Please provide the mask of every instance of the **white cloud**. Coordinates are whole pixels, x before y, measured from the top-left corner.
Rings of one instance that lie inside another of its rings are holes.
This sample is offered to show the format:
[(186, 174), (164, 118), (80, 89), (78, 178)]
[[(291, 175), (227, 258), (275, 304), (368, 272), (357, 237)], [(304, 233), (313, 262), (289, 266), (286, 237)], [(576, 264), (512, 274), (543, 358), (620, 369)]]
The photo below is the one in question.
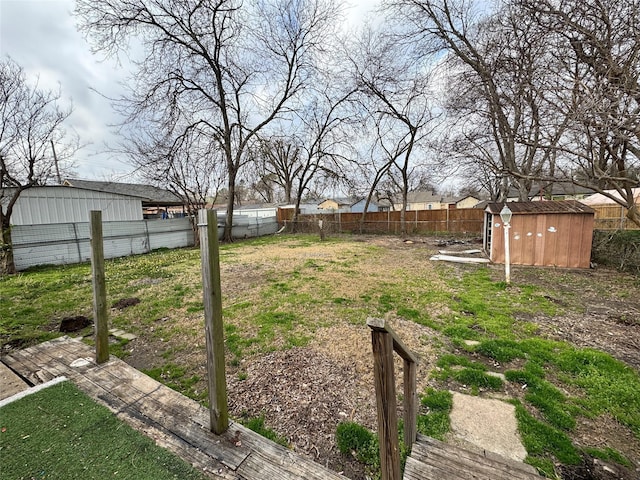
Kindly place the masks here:
[(64, 102), (73, 101), (74, 111), (68, 123), (80, 136), (81, 143), (89, 144), (79, 151), (76, 158), (79, 176), (90, 178), (131, 170), (126, 165), (105, 154), (105, 142), (112, 144), (118, 141), (108, 125), (118, 122), (118, 118), (111, 109), (109, 101), (91, 89), (92, 88), (108, 96), (117, 95), (119, 81), (126, 75), (125, 71), (109, 61), (102, 62), (90, 52), (88, 44), (76, 29), (72, 11), (74, 7), (74, 0), (0, 0), (0, 55), (10, 55), (24, 70), (33, 82), (37, 77), (40, 88), (61, 89)]

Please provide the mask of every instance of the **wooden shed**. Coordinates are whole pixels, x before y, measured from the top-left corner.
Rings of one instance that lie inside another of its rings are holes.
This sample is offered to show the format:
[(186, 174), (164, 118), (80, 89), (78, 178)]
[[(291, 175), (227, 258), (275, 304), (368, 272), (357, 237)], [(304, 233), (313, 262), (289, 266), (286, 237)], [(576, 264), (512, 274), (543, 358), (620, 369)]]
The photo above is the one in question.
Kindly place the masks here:
[[(514, 202), (507, 203), (512, 213), (509, 231), (510, 255), (510, 264), (521, 265), (552, 266), (578, 268), (589, 268), (590, 262), (594, 220), (594, 210), (579, 202), (572, 200), (560, 201)], [(493, 263), (504, 263), (505, 252), (504, 243), (504, 228), (500, 215), (504, 203), (490, 203), (485, 210), (484, 239), (484, 248)]]

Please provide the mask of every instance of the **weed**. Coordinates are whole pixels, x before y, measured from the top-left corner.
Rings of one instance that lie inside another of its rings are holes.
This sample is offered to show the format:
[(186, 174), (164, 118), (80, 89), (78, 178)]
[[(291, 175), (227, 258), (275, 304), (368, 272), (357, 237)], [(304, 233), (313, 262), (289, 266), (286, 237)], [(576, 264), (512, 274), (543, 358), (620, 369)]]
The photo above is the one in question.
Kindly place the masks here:
[(585, 452), (591, 456), (605, 461), (611, 461), (627, 467), (632, 468), (633, 466), (631, 462), (619, 452), (609, 447), (603, 449), (591, 448), (585, 448)]
[(380, 467), (379, 447), (378, 438), (370, 431), (361, 425), (355, 422), (344, 422), (337, 425), (336, 436), (336, 443), (341, 453), (346, 454), (353, 454), (359, 461), (367, 466), (369, 470), (375, 472), (379, 471)]
[(524, 407), (520, 402), (515, 400), (516, 412), (519, 428), (523, 443), (530, 457), (535, 457), (544, 458), (548, 455), (552, 455), (558, 460), (564, 464), (569, 465), (576, 465), (581, 463), (581, 457), (578, 451), (569, 438), (565, 433), (545, 423), (536, 420)]
[(265, 426), (265, 421), (264, 416), (259, 416), (261, 417), (248, 418), (242, 419), (242, 424), (251, 430), (272, 441), (285, 447), (288, 447), (289, 445), (288, 441), (283, 437), (279, 435), (273, 430)]
[(487, 373), (475, 369), (465, 368), (453, 373), (453, 378), (460, 383), (472, 388), (472, 393), (477, 394), (480, 389), (500, 390), (503, 386), (503, 382), (501, 378), (487, 374)]
[(486, 371), (487, 367), (483, 364), (479, 362), (472, 361), (465, 357), (457, 355), (449, 354), (444, 354), (438, 359), (436, 364), (438, 367), (445, 368), (453, 366), (461, 366), (471, 368), (482, 371)]
[(178, 366), (172, 363), (168, 363), (163, 366), (141, 371), (147, 375), (175, 390), (180, 392), (189, 397), (200, 401), (206, 397), (206, 392), (198, 392), (193, 387), (199, 382), (200, 377), (196, 375), (185, 377), (186, 367)]

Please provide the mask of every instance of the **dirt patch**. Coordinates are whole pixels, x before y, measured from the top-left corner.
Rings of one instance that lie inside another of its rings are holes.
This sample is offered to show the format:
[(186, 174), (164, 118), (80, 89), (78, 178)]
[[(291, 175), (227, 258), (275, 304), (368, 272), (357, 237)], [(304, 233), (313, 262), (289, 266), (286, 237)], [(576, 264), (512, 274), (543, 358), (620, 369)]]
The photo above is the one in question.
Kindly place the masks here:
[(134, 306), (140, 303), (140, 299), (136, 297), (131, 297), (133, 298), (128, 298), (120, 299), (112, 304), (111, 307), (115, 309), (122, 310), (129, 307)]
[(356, 372), (352, 365), (337, 362), (327, 356), (308, 348), (295, 348), (287, 351), (273, 352), (252, 362), (247, 368), (246, 379), (230, 378), (229, 383), (229, 406), (232, 415), (238, 418), (264, 416), (266, 425), (277, 425), (278, 432), (286, 437), (292, 448), (337, 471), (342, 471), (350, 478), (363, 478), (360, 465), (337, 451), (335, 440), (336, 426), (343, 420), (364, 420), (362, 413), (368, 414), (371, 405), (353, 394), (359, 390)]
[(67, 317), (63, 318), (60, 323), (59, 331), (67, 333), (76, 332), (85, 328), (91, 325), (91, 320), (85, 316), (79, 315), (80, 316)]
[(604, 351), (640, 371), (640, 324), (632, 323), (624, 323), (615, 319), (616, 312), (613, 308), (606, 313), (591, 313), (579, 314), (570, 312), (560, 316), (553, 317), (541, 316), (528, 319), (539, 325), (543, 334), (549, 338), (567, 341), (579, 347), (589, 347)]

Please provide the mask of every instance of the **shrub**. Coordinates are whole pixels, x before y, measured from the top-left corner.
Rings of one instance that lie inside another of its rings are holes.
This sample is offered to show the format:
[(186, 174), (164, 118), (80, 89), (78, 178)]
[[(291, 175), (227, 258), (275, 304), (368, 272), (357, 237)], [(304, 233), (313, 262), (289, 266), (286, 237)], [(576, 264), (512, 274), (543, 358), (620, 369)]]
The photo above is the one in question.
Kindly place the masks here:
[(611, 231), (595, 230), (594, 234), (592, 248), (592, 259), (596, 262), (605, 265), (610, 265), (622, 271), (626, 271), (640, 275), (640, 231), (636, 230), (618, 231)]

